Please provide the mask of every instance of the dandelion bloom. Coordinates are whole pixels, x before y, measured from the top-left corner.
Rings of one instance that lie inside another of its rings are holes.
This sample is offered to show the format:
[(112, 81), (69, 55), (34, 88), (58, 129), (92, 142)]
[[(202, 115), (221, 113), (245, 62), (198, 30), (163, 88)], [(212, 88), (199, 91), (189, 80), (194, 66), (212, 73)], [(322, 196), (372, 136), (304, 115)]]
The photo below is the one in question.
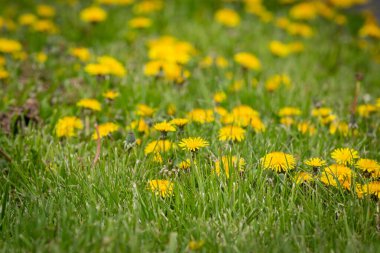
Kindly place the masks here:
[(284, 153), (282, 152), (273, 152), (266, 155), (260, 159), (260, 162), (264, 169), (271, 170), (272, 170), (276, 172), (286, 172), (295, 168), (296, 162), (296, 161), (293, 155)]
[(120, 93), (119, 93), (115, 91), (109, 90), (105, 92), (101, 95), (104, 97), (110, 100), (113, 100), (119, 96), (120, 96)]
[(69, 52), (70, 54), (71, 55), (75, 57), (84, 62), (89, 60), (91, 56), (89, 49), (82, 47), (77, 47), (75, 48), (71, 48)]
[(300, 109), (296, 107), (284, 107), (279, 110), (278, 115), (281, 117), (289, 117), (302, 115), (300, 114), (302, 113)]
[(8, 39), (6, 38), (0, 38), (0, 53), (13, 53), (18, 52), (22, 50), (22, 46), (21, 43), (15, 40)]
[(110, 56), (104, 55), (102, 56), (97, 58), (97, 62), (95, 63), (87, 64), (85, 68), (85, 71), (91, 75), (101, 76), (108, 75), (113, 75), (119, 77), (123, 77), (125, 76), (127, 72), (122, 63)]
[(80, 107), (88, 109), (95, 111), (100, 111), (101, 109), (101, 104), (95, 99), (81, 99), (78, 103), (77, 101), (77, 106)]
[(82, 121), (78, 118), (73, 116), (68, 116), (60, 119), (58, 121), (55, 127), (55, 130), (57, 137), (71, 137), (76, 136), (76, 134), (75, 130), (78, 130), (83, 129), (83, 125)]
[(188, 124), (189, 120), (185, 118), (175, 118), (171, 120), (170, 123), (179, 127), (183, 127), (182, 128), (186, 125)]
[(380, 165), (376, 160), (368, 159), (362, 159), (364, 158), (360, 159), (356, 162), (356, 167), (362, 171), (370, 173), (372, 177), (376, 178), (380, 176)]
[(170, 197), (173, 193), (174, 183), (168, 180), (161, 180), (158, 179), (154, 180), (149, 180), (148, 185), (148, 189), (157, 195), (165, 198), (166, 197)]
[(92, 6), (84, 9), (80, 12), (80, 17), (82, 21), (89, 23), (98, 23), (104, 21), (107, 17), (107, 13), (101, 8), (96, 6)]
[(351, 185), (351, 180), (353, 176), (353, 173), (351, 169), (343, 165), (335, 164), (325, 168), (322, 173), (320, 178), (321, 182), (327, 185), (338, 187), (339, 185), (346, 189), (349, 189)]
[(23, 26), (29, 26), (36, 22), (37, 20), (37, 16), (34, 16), (36, 15), (29, 13), (25, 13), (27, 14), (22, 14), (18, 19), (19, 24)]
[(332, 151), (331, 156), (335, 161), (338, 164), (344, 165), (353, 164), (355, 159), (359, 158), (358, 152), (356, 150), (349, 148), (339, 148)]
[(171, 141), (167, 140), (160, 140), (156, 141), (153, 141), (151, 142), (146, 146), (144, 151), (145, 155), (147, 155), (153, 153), (166, 152), (170, 150), (174, 147), (174, 145)]
[(152, 23), (151, 19), (144, 17), (137, 17), (128, 21), (128, 23), (129, 27), (137, 29), (147, 28), (151, 26), (152, 24)]
[(183, 169), (181, 170), (185, 170), (189, 169), (191, 164), (190, 159), (185, 159), (187, 160), (182, 161), (178, 164), (178, 168)]
[(198, 108), (193, 110), (188, 113), (188, 118), (193, 121), (201, 124), (213, 122), (214, 120), (214, 114), (213, 110), (207, 109), (198, 109)]
[(214, 94), (213, 98), (214, 102), (219, 103), (221, 103), (226, 100), (227, 96), (224, 92), (218, 92)]
[(239, 158), (236, 156), (222, 156), (222, 159), (219, 159), (215, 161), (215, 166), (214, 170), (218, 177), (221, 173), (221, 170), (224, 170), (225, 174), (225, 177), (228, 179), (230, 176), (230, 168), (237, 169), (239, 172), (244, 171), (244, 168), (246, 164), (244, 158)]
[(314, 158), (310, 158), (304, 161), (304, 164), (309, 166), (315, 168), (321, 167), (326, 165), (326, 161), (318, 157), (312, 157)]
[(359, 105), (357, 109), (358, 113), (361, 117), (368, 118), (369, 116), (377, 111), (377, 109), (375, 105), (367, 104), (363, 104), (365, 105)]
[(160, 132), (166, 133), (168, 132), (172, 132), (176, 131), (175, 127), (172, 124), (165, 121), (163, 122), (157, 123), (154, 125), (154, 129), (155, 129)]
[(220, 129), (219, 132), (219, 140), (222, 141), (234, 141), (241, 142), (245, 137), (245, 130), (242, 128), (238, 126), (236, 126), (230, 125), (232, 126), (226, 126)]
[(137, 107), (136, 111), (136, 115), (144, 117), (149, 117), (153, 116), (153, 115), (155, 111), (155, 109), (147, 105), (143, 104), (138, 104)]
[[(119, 126), (117, 124), (110, 122), (106, 123), (105, 123), (98, 126), (98, 129), (100, 138), (101, 138), (110, 134), (118, 130), (119, 128)], [(95, 131), (92, 136), (93, 141), (94, 140), (97, 140), (98, 138), (97, 132)]]
[(372, 195), (376, 197), (378, 199), (380, 199), (380, 181), (373, 181), (375, 182), (370, 182), (366, 184), (362, 185), (358, 185), (356, 188), (356, 192), (359, 198), (362, 198), (364, 194), (365, 195)]
[(294, 180), (296, 183), (297, 184), (302, 184), (308, 182), (314, 181), (314, 178), (312, 174), (307, 172), (300, 172), (296, 174)]
[(130, 129), (137, 130), (137, 132), (142, 133), (148, 133), (149, 131), (149, 126), (145, 121), (145, 120), (141, 118), (142, 119), (132, 121), (128, 127)]
[(219, 23), (226, 26), (231, 27), (235, 27), (239, 25), (240, 23), (240, 18), (237, 12), (233, 11), (235, 10), (224, 8), (226, 9), (221, 9), (216, 12), (215, 15), (215, 20)]
[(234, 59), (234, 60), (243, 67), (247, 69), (256, 70), (256, 71), (261, 69), (261, 63), (259, 59), (254, 55), (246, 52), (242, 52), (235, 54)]
[(1, 67), (0, 68), (0, 80), (5, 79), (7, 79), (9, 76), (9, 72), (5, 70)]
[(51, 18), (55, 16), (56, 12), (54, 8), (48, 5), (38, 5), (37, 8), (37, 14), (42, 17), (47, 18)]
[(183, 138), (179, 144), (179, 148), (180, 147), (184, 150), (192, 151), (193, 152), (197, 151), (201, 148), (209, 146), (209, 144), (207, 141), (200, 137), (192, 137), (188, 138)]

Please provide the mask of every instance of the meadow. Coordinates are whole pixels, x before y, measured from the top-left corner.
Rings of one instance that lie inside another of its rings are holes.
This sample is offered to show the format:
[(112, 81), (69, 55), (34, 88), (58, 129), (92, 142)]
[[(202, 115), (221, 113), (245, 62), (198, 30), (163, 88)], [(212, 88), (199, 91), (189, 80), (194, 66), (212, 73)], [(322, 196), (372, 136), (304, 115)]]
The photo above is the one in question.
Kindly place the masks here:
[(368, 2), (364, 0), (333, 0), (317, 1), (283, 0), (96, 0), (16, 1), (0, 0), (0, 252), (375, 252), (380, 252), (380, 42), (380, 25), (371, 11), (358, 11), (355, 7)]

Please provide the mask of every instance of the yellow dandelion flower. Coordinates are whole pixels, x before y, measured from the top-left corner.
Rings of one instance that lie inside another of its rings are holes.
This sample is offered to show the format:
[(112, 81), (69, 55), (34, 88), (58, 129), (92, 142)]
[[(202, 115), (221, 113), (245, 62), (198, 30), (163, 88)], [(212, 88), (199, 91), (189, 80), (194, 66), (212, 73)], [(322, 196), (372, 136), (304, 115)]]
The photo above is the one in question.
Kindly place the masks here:
[(220, 129), (219, 132), (219, 140), (222, 141), (234, 141), (241, 142), (245, 137), (245, 130), (242, 128), (238, 126), (229, 125), (231, 126), (226, 126)]
[(18, 52), (22, 50), (22, 46), (18, 41), (5, 38), (0, 38), (0, 53), (13, 53)]
[(129, 129), (135, 130), (140, 133), (148, 133), (149, 131), (149, 126), (145, 121), (144, 119), (140, 119), (138, 120), (132, 121), (128, 128)]
[(165, 121), (163, 122), (157, 123), (154, 125), (154, 129), (160, 132), (165, 132), (163, 133), (172, 132), (176, 131), (175, 127), (172, 124)]
[(201, 124), (213, 122), (214, 120), (214, 115), (213, 110), (205, 109), (199, 109), (197, 108), (188, 113), (188, 118), (193, 121)]
[(304, 164), (312, 167), (315, 168), (321, 167), (326, 165), (326, 161), (318, 157), (312, 157), (314, 158), (310, 158), (304, 161)]
[(59, 137), (71, 137), (76, 136), (76, 134), (75, 130), (78, 130), (83, 129), (83, 125), (82, 121), (78, 118), (73, 116), (66, 116), (68, 117), (64, 117), (58, 120), (57, 124), (55, 126), (55, 132), (58, 138)]
[(101, 8), (96, 6), (92, 6), (84, 9), (80, 12), (80, 17), (82, 21), (89, 23), (98, 23), (104, 21), (107, 17), (107, 13)]
[(4, 69), (1, 67), (0, 68), (0, 80), (5, 79), (7, 79), (9, 76), (9, 72)]
[(337, 148), (331, 153), (331, 157), (334, 159), (337, 164), (344, 165), (353, 164), (355, 160), (355, 159), (359, 158), (358, 151), (355, 150), (351, 148)]
[(238, 13), (231, 9), (230, 9), (224, 8), (226, 9), (221, 9), (216, 12), (215, 15), (215, 20), (219, 23), (228, 27), (235, 27), (239, 25), (240, 23), (240, 17)]
[(143, 117), (152, 117), (155, 111), (155, 109), (147, 105), (143, 104), (138, 104), (137, 107), (136, 111), (136, 115)]
[(239, 158), (236, 156), (222, 156), (222, 159), (219, 159), (215, 161), (215, 166), (214, 170), (218, 177), (221, 173), (221, 170), (224, 170), (225, 176), (228, 179), (230, 176), (230, 168), (236, 169), (240, 172), (244, 171), (244, 168), (246, 164), (244, 158)]
[(250, 124), (253, 129), (256, 133), (265, 132), (266, 128), (265, 125), (259, 117), (252, 117), (251, 120), (251, 124)]
[(373, 173), (374, 172), (380, 172), (380, 165), (376, 160), (368, 159), (366, 159), (362, 158), (358, 160), (355, 165), (356, 165), (357, 168), (365, 172)]
[(160, 0), (145, 0), (138, 2), (133, 9), (134, 13), (141, 14), (145, 14), (155, 12), (161, 10), (163, 7), (163, 2)]
[(175, 118), (171, 120), (170, 123), (179, 127), (182, 128), (188, 124), (189, 120), (185, 118)]
[(351, 185), (351, 180), (353, 176), (353, 171), (349, 168), (343, 165), (335, 164), (332, 165), (328, 167), (327, 167), (322, 171), (321, 178), (320, 177), (321, 182), (327, 185), (334, 186), (336, 187), (341, 186), (346, 189), (349, 189)]
[(236, 54), (235, 53), (234, 60), (243, 67), (247, 69), (255, 70), (257, 71), (261, 69), (261, 63), (259, 59), (254, 55), (246, 52), (241, 52)]
[(214, 102), (219, 103), (221, 103), (226, 100), (227, 96), (224, 92), (220, 91), (222, 92), (218, 92), (214, 94), (213, 98)]
[(302, 115), (300, 114), (302, 113), (300, 109), (296, 107), (284, 107), (279, 110), (278, 115), (281, 117), (289, 117)]
[(70, 54), (71, 55), (77, 58), (81, 61), (85, 62), (89, 60), (91, 56), (89, 49), (82, 47), (78, 47), (74, 48), (71, 48), (69, 52)]
[(359, 198), (362, 198), (364, 194), (365, 195), (372, 195), (376, 197), (378, 199), (380, 199), (380, 181), (373, 181), (375, 182), (370, 182), (366, 184), (362, 185), (358, 185), (356, 188), (356, 191)]
[(270, 92), (273, 92), (278, 89), (282, 86), (289, 87), (291, 86), (291, 81), (289, 76), (285, 74), (277, 74), (267, 79), (265, 85), (265, 89)]
[(147, 28), (151, 26), (152, 24), (152, 23), (151, 19), (144, 17), (136, 17), (132, 19), (128, 22), (129, 27), (137, 29)]
[(183, 169), (181, 170), (186, 170), (190, 168), (191, 164), (191, 163), (190, 159), (185, 159), (187, 160), (182, 161), (178, 164), (178, 168)]
[(186, 138), (182, 139), (178, 146), (182, 148), (183, 150), (187, 150), (193, 152), (197, 151), (201, 148), (209, 146), (209, 144), (207, 141), (200, 137), (188, 137), (190, 138)]
[(377, 109), (375, 105), (367, 104), (363, 105), (359, 105), (357, 109), (358, 114), (362, 117), (367, 118), (372, 114), (377, 111)]
[(37, 20), (33, 25), (33, 29), (37, 32), (45, 33), (50, 34), (56, 34), (59, 30), (57, 26), (50, 20), (46, 19), (47, 20)]
[(78, 103), (77, 101), (77, 106), (83, 108), (89, 109), (95, 111), (101, 111), (101, 104), (95, 99), (81, 99)]
[(107, 91), (102, 94), (103, 96), (104, 97), (110, 100), (113, 100), (119, 96), (120, 96), (120, 93), (115, 91), (109, 90)]
[(294, 180), (296, 183), (297, 184), (301, 184), (309, 182), (314, 181), (314, 178), (312, 174), (307, 172), (300, 172), (295, 175)]
[(32, 25), (37, 21), (37, 17), (34, 14), (28, 13), (24, 14), (22, 14), (18, 19), (19, 24), (23, 26), (28, 26)]
[(168, 180), (162, 180), (156, 179), (154, 180), (149, 180), (148, 185), (148, 189), (154, 193), (158, 196), (164, 197), (169, 197), (173, 194), (174, 184), (174, 183)]
[(311, 136), (315, 134), (316, 133), (316, 129), (314, 125), (309, 122), (300, 122), (297, 126), (298, 131), (303, 134), (309, 134)]
[(260, 162), (264, 169), (271, 170), (272, 170), (276, 172), (286, 172), (295, 168), (296, 162), (296, 161), (293, 155), (284, 153), (282, 152), (273, 152), (266, 155), (260, 159)]
[(47, 18), (51, 18), (55, 16), (56, 12), (54, 8), (48, 5), (38, 5), (37, 8), (37, 14), (42, 17)]
[(170, 151), (173, 147), (174, 149), (174, 145), (171, 141), (167, 140), (159, 140), (157, 141), (153, 141), (151, 142), (146, 146), (144, 151), (145, 155), (152, 154), (150, 153), (166, 152)]
[[(100, 138), (102, 138), (109, 135), (110, 134), (117, 131), (119, 128), (119, 126), (117, 124), (110, 122), (102, 124), (101, 123), (98, 127), (99, 134)], [(94, 140), (97, 140), (98, 138), (97, 132), (95, 131), (92, 136), (93, 141)]]
[(291, 117), (283, 117), (280, 119), (280, 123), (285, 126), (289, 127), (294, 124), (294, 119)]

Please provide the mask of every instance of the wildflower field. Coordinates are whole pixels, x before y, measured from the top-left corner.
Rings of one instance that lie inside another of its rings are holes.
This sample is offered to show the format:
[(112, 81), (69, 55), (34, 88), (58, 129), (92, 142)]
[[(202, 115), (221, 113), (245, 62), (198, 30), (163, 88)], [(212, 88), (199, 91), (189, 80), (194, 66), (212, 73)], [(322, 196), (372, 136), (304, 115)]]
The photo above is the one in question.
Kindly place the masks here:
[(312, 1), (290, 0), (47, 0), (0, 0), (0, 252), (335, 252), (380, 252), (380, 25), (371, 10), (360, 7), (370, 0), (326, 0)]

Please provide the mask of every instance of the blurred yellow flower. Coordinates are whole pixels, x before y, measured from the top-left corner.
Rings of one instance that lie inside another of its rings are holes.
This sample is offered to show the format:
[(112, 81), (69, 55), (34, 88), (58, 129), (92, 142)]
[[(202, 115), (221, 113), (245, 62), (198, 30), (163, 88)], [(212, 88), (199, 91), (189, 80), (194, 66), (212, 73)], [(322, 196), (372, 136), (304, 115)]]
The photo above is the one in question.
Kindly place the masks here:
[(149, 180), (148, 185), (148, 189), (157, 195), (164, 198), (166, 197), (170, 197), (173, 193), (174, 185), (175, 184), (168, 180), (161, 180), (157, 179), (155, 180)]
[(338, 164), (345, 165), (354, 164), (355, 159), (359, 158), (358, 152), (355, 150), (351, 148), (338, 148), (334, 150), (333, 150), (331, 154), (331, 156), (335, 161)]
[(197, 151), (201, 148), (209, 146), (209, 144), (207, 141), (200, 137), (190, 137), (188, 138), (183, 138), (178, 145), (180, 147), (184, 150), (187, 150), (193, 152)]
[(259, 59), (255, 56), (252, 54), (245, 52), (241, 52), (234, 55), (234, 57), (235, 62), (236, 62), (243, 67), (247, 69), (256, 70), (260, 70), (261, 68), (261, 63)]
[(110, 100), (114, 100), (115, 99), (119, 96), (120, 96), (120, 93), (112, 90), (109, 90), (107, 91), (102, 94), (103, 96), (104, 97)]
[(220, 129), (219, 132), (219, 140), (222, 141), (234, 141), (241, 142), (245, 137), (245, 130), (242, 128), (238, 126), (236, 126), (230, 125), (232, 126), (226, 126)]
[(55, 16), (56, 12), (54, 8), (48, 5), (38, 5), (37, 8), (37, 14), (42, 17), (45, 18), (51, 18)]
[(260, 159), (260, 163), (263, 168), (268, 170), (272, 170), (276, 172), (286, 172), (295, 168), (296, 162), (296, 161), (293, 155), (284, 153), (282, 152), (274, 152), (267, 154), (263, 157)]
[(0, 53), (13, 53), (18, 52), (22, 50), (22, 46), (18, 41), (5, 38), (0, 38)]
[[(98, 127), (99, 134), (100, 138), (102, 138), (109, 135), (110, 134), (117, 131), (119, 128), (120, 127), (116, 124), (111, 122), (106, 122), (108, 123), (100, 124)], [(98, 138), (97, 132), (95, 131), (92, 136), (93, 141), (94, 140), (97, 140)]]
[(55, 132), (57, 137), (71, 137), (76, 136), (76, 134), (75, 130), (78, 130), (83, 129), (83, 125), (82, 121), (78, 118), (73, 116), (68, 116), (59, 119), (55, 126)]
[(151, 19), (144, 17), (136, 17), (128, 21), (128, 23), (129, 27), (139, 29), (151, 27), (152, 23)]
[(77, 104), (78, 107), (80, 107), (88, 109), (95, 111), (100, 111), (101, 109), (101, 104), (95, 99), (81, 99)]
[(244, 171), (244, 168), (246, 164), (244, 158), (239, 158), (236, 156), (222, 156), (222, 159), (215, 160), (215, 164), (214, 171), (218, 177), (219, 175), (220, 177), (222, 169), (225, 172), (223, 173), (227, 179), (230, 177), (230, 168), (238, 170), (238, 172), (240, 172)]
[(240, 23), (240, 19), (239, 14), (235, 11), (234, 10), (225, 8), (226, 9), (221, 9), (216, 12), (215, 15), (215, 20), (219, 23), (228, 27), (235, 27), (239, 25)]
[(91, 56), (89, 49), (82, 47), (77, 47), (75, 48), (71, 48), (70, 51), (70, 55), (74, 56), (75, 57), (84, 62), (89, 60)]
[(82, 21), (89, 23), (98, 23), (104, 21), (107, 17), (107, 13), (101, 8), (96, 6), (92, 6), (84, 9), (80, 12), (80, 17)]
[(334, 164), (328, 167), (327, 167), (323, 170), (320, 178), (321, 182), (327, 185), (333, 186), (337, 187), (340, 186), (348, 190), (351, 186), (351, 180), (353, 176), (353, 171), (349, 168), (343, 165)]

